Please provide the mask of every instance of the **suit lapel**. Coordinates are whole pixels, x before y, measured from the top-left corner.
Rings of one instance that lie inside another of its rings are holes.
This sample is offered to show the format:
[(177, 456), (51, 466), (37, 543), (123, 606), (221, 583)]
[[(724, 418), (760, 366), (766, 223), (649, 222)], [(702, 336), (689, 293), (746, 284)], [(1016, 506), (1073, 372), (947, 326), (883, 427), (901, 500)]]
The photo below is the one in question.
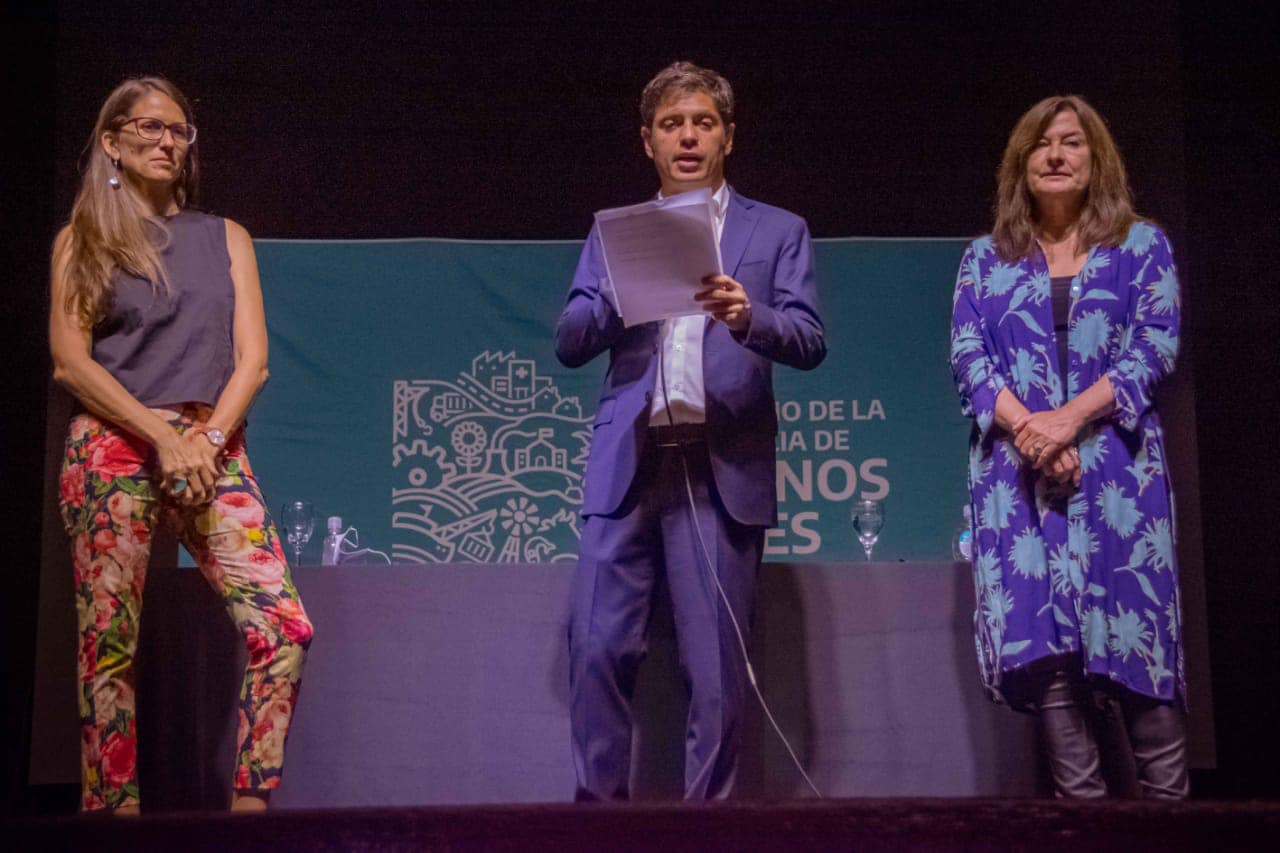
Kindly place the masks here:
[[(722, 265), (726, 274), (734, 278), (758, 220), (758, 214), (754, 209), (754, 202), (740, 196), (730, 187), (729, 203), (720, 245)], [(715, 337), (710, 333), (718, 326), (709, 316), (704, 331), (704, 364), (709, 353), (713, 354), (716, 349), (714, 345)]]
[(758, 219), (758, 215), (754, 208), (754, 203), (740, 196), (730, 187), (729, 209), (727, 213), (721, 241), (721, 257), (725, 273), (731, 276), (735, 275)]

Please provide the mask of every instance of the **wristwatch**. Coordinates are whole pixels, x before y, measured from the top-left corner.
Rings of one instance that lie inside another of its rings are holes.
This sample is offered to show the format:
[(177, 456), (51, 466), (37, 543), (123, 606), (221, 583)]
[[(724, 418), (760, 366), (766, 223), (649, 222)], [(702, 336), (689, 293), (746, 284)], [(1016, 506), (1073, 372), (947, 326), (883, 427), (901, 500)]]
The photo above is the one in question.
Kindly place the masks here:
[(219, 450), (224, 450), (226, 442), (226, 436), (219, 428), (197, 427), (196, 431), (203, 435), (213, 446)]

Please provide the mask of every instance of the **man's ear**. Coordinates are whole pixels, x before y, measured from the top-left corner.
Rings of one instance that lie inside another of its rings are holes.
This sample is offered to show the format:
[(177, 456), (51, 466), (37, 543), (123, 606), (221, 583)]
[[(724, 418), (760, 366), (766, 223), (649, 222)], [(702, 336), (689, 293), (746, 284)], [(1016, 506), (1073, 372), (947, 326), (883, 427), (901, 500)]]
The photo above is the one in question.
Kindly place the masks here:
[(725, 140), (724, 152), (726, 156), (732, 152), (734, 133), (736, 126), (733, 122), (726, 125), (725, 134)]
[(651, 145), (651, 129), (646, 126), (642, 126), (640, 130), (646, 155), (652, 160), (654, 156), (654, 152)]

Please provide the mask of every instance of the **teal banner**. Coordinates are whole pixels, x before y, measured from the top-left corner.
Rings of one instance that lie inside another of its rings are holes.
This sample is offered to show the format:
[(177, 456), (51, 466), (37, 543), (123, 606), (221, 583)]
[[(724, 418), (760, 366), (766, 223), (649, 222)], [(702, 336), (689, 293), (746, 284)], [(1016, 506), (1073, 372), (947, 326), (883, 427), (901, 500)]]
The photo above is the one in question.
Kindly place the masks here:
[[(303, 561), (316, 563), (326, 515), (358, 527), (361, 543), (385, 551), (399, 562), (537, 562), (575, 559), (580, 521), (578, 513), (593, 410), (608, 356), (576, 371), (563, 368), (554, 357), (554, 329), (581, 246), (578, 242), (366, 241), (260, 241), (256, 243), (269, 328), (271, 378), (250, 414), (249, 451), (272, 509), (297, 498), (313, 502), (319, 518)], [(837, 561), (865, 559), (850, 523), (850, 504), (859, 497), (880, 500), (885, 517), (874, 559), (948, 560), (964, 502), (967, 420), (960, 416), (947, 362), (951, 292), (963, 240), (849, 239), (816, 241), (816, 260), (830, 355), (821, 367), (807, 374), (777, 366), (779, 526), (766, 535), (766, 560)]]

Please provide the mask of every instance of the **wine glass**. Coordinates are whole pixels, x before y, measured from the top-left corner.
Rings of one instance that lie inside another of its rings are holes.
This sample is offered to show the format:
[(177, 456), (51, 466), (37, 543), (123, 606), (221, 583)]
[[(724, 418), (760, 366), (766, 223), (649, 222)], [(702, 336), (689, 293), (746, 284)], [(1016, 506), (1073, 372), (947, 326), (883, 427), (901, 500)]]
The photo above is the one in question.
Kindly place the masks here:
[(311, 502), (298, 500), (285, 504), (282, 509), (282, 522), (285, 528), (288, 542), (293, 546), (295, 567), (301, 564), (301, 557), (303, 549), (313, 535), (315, 524), (315, 513)]
[(884, 511), (880, 501), (871, 499), (862, 499), (853, 502), (851, 513), (851, 521), (859, 540), (863, 546), (867, 561), (871, 561), (873, 548), (884, 523)]

